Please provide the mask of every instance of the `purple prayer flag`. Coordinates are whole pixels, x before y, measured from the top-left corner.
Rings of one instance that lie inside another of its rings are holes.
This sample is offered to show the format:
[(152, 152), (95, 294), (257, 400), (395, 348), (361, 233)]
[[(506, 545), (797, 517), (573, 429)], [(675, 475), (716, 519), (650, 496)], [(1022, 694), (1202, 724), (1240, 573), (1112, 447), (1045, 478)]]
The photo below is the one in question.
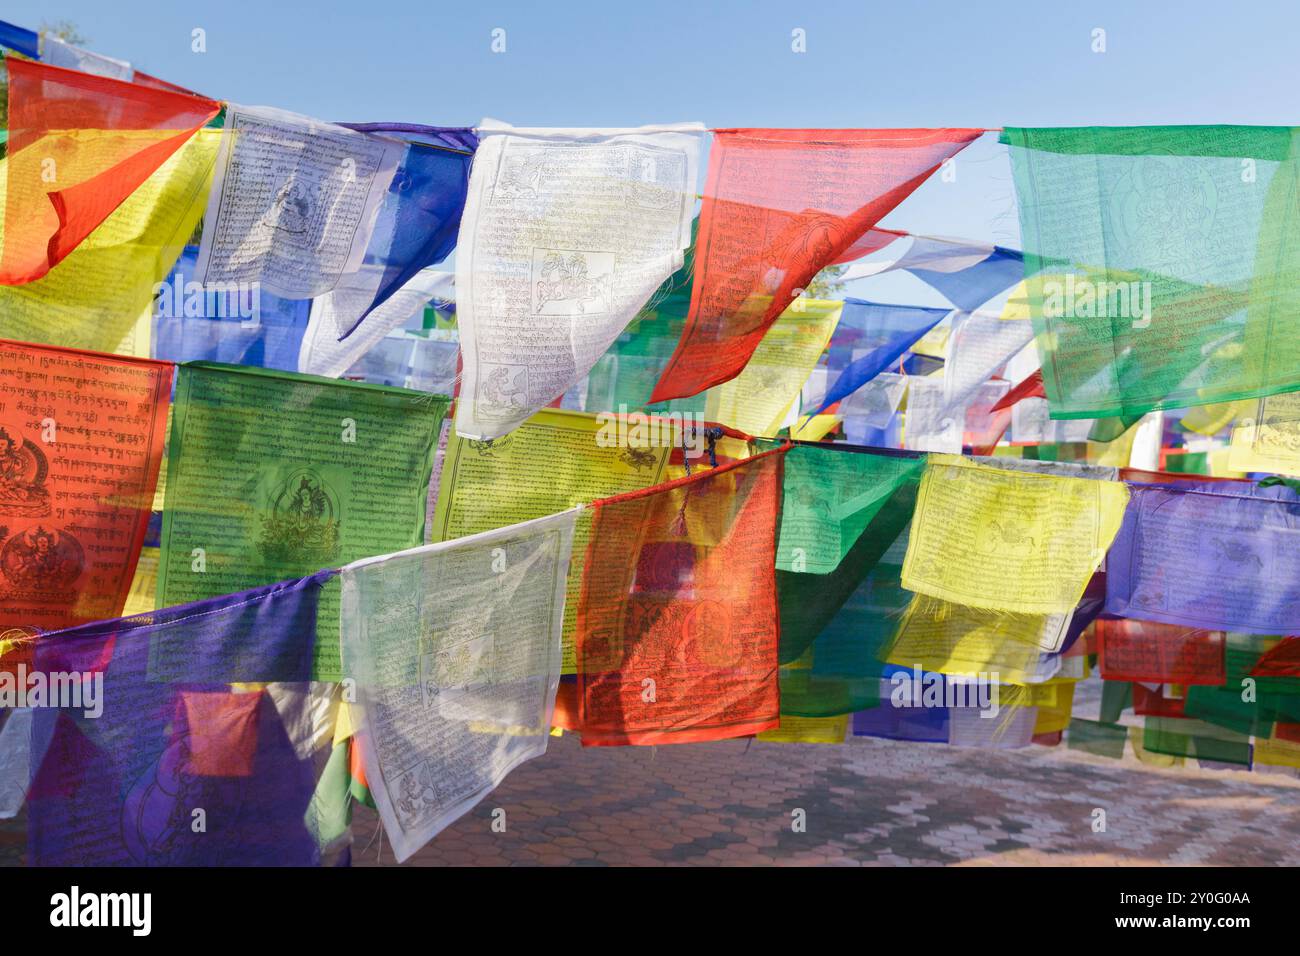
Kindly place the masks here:
[(1130, 484), (1131, 496), (1122, 526), (1111, 547), (1106, 564), (1106, 614), (1187, 625), (1200, 628), (1272, 635), (1300, 633), (1300, 496), (1284, 485), (1262, 488), (1242, 483), (1184, 483), (1176, 485)]
[[(333, 571), (145, 614), (80, 626), (38, 637), (34, 670), (53, 686), (57, 675), (71, 693), (34, 710), (32, 779), (29, 794), (29, 859), (35, 865), (314, 865), (321, 861), (322, 842), (312, 824), (312, 798), (329, 751), (330, 735), (321, 731), (320, 689), (310, 685), (318, 598)], [(202, 810), (202, 830), (196, 833), (197, 811)]]

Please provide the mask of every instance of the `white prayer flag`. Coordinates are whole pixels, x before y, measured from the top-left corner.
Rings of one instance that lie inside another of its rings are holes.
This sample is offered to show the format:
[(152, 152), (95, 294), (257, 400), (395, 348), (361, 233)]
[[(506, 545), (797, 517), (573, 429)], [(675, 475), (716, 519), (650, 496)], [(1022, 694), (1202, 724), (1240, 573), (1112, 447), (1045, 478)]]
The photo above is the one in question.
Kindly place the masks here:
[(462, 391), (456, 406), (456, 431), (465, 438), (488, 439), (505, 435), (583, 378), (655, 292), (683, 263), (690, 237), (703, 125), (687, 124), (619, 130), (585, 129), (517, 129), (485, 119), (473, 164), (457, 250), (457, 309), (464, 361)]
[(342, 570), (341, 643), (344, 674), (356, 682), (358, 726), (369, 785), (399, 863), (480, 802), (518, 764), (545, 753), (559, 680), (566, 579), (578, 507), (562, 513), (434, 545), (355, 562)]
[[(374, 298), (374, 289), (357, 290), (341, 287), (313, 301), (308, 326), (304, 335), (298, 362), (298, 371), (329, 377), (340, 377), (358, 360), (388, 335), (422, 312), (429, 301), (437, 297), (449, 298), (455, 280), (452, 273), (426, 269), (417, 273), (356, 325), (358, 309), (364, 310)], [(341, 338), (356, 326), (342, 342)]]
[(228, 105), (220, 152), (207, 207), (195, 278), (199, 283), (255, 283), (284, 298), (310, 298), (327, 293), (360, 267), (384, 197), (407, 144), (366, 134), (282, 110)]

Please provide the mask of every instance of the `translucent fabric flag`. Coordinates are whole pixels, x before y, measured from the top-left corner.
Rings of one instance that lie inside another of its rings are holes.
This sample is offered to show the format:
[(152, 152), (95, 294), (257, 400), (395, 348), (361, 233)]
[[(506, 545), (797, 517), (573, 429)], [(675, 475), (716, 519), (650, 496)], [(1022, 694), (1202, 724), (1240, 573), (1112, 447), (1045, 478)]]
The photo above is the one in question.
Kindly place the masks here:
[(28, 58), (39, 59), (40, 55), (40, 35), (35, 32), (0, 20), (0, 46), (13, 50)]
[(340, 125), (359, 132), (400, 139), (407, 144), (383, 203), (360, 270), (347, 278), (327, 297), (346, 336), (369, 314), (415, 280), (420, 272), (444, 260), (454, 248), (466, 199), (470, 164), (478, 140), (471, 129), (420, 126), (413, 124), (369, 123)]
[(518, 129), (486, 119), (479, 129), (480, 144), (473, 167), (457, 253), (457, 314), (464, 358), (462, 388), (456, 408), (456, 431), (467, 438), (490, 439), (506, 434), (583, 378), (667, 278), (682, 266), (690, 232), (703, 127), (696, 123), (622, 130), (575, 129)]
[(860, 243), (865, 234), (945, 161), (981, 134), (981, 130), (810, 130), (732, 129), (715, 131), (700, 221), (696, 275), (686, 327), (677, 349), (655, 389), (652, 402), (687, 396), (734, 377), (743, 369), (768, 328), (823, 267), (843, 260), (852, 248), (854, 258), (866, 254)]
[[(669, 425), (666, 439), (641, 448), (617, 440), (616, 420), (601, 422), (596, 416), (546, 408), (505, 438), (484, 441), (470, 440), (454, 435), (449, 440), (443, 463), (429, 540), (446, 541), (563, 511), (574, 506), (660, 484), (667, 479), (669, 456), (680, 432)], [(565, 630), (564, 673), (575, 672), (572, 632), (583, 563), (577, 560), (570, 571)], [(584, 555), (590, 539), (591, 514), (588, 510), (578, 518), (574, 550)]]
[(911, 518), (919, 479), (918, 473), (891, 494), (835, 569), (825, 576), (776, 570), (781, 629), (780, 652), (781, 715), (824, 716), (848, 713), (874, 706), (887, 651), (910, 599), (900, 581), (907, 526)]
[(1250, 412), (1240, 418), (1232, 433), (1230, 455), (1228, 465), (1234, 471), (1245, 473), (1264, 472), (1295, 476), (1300, 476), (1300, 392), (1289, 392), (1260, 399)]
[(833, 380), (814, 412), (820, 412), (854, 392), (899, 361), (905, 352), (952, 313), (949, 309), (879, 304), (847, 297), (844, 304), (841, 320), (832, 338), (828, 367)]
[(830, 446), (798, 444), (787, 454), (785, 462), (782, 516), (776, 563), (780, 570), (824, 575), (834, 570), (897, 490), (906, 484), (916, 485), (926, 464), (923, 456)]
[[(945, 401), (950, 409), (965, 407), (976, 400), (982, 386), (995, 376), (1001, 375), (1004, 367), (1033, 340), (1031, 323), (1020, 321), (1005, 321), (993, 314), (982, 312), (969, 313), (959, 312), (954, 315), (950, 334), (947, 340), (943, 380), (945, 389)], [(1008, 392), (1011, 386), (1008, 382), (1005, 387)]]
[(843, 423), (845, 436), (850, 443), (863, 444), (869, 431), (888, 429), (898, 410), (908, 386), (909, 377), (890, 373), (882, 373), (839, 402), (837, 414)]
[(33, 708), (18, 708), (0, 711), (0, 820), (12, 818), (20, 811), (25, 800), (31, 773), (31, 730), (33, 714)]
[(356, 682), (366, 779), (399, 863), (476, 805), (520, 763), (545, 753), (560, 674), (560, 649), (567, 571), (577, 511), (571, 511), (452, 541), (357, 562), (342, 569), (342, 640), (344, 672)]
[(1075, 717), (1070, 720), (1066, 734), (1066, 743), (1069, 748), (1112, 759), (1122, 759), (1128, 737), (1128, 728), (1118, 724), (1095, 721)]
[(1024, 277), (1023, 257), (1018, 251), (990, 244), (916, 235), (908, 237), (905, 251), (892, 260), (854, 264), (838, 277), (841, 283), (877, 275), (889, 270), (905, 270), (935, 288), (959, 309), (974, 310), (994, 297), (1018, 284)]
[(1147, 717), (1142, 742), (1146, 750), (1154, 753), (1213, 762), (1250, 766), (1252, 750), (1249, 737), (1196, 720), (1161, 717)]
[(884, 658), (889, 664), (960, 677), (980, 676), (1007, 684), (1025, 685), (1041, 683), (1055, 676), (1061, 668), (1060, 655), (1049, 651), (1063, 645), (1068, 629), (1070, 613), (1046, 615), (996, 611), (948, 602), (916, 594), (905, 612)]
[(45, 33), (41, 39), (41, 61), (48, 65), (79, 71), (89, 74), (130, 82), (134, 80), (134, 70), (129, 62), (83, 49), (49, 33)]
[(176, 362), (209, 361), (294, 371), (309, 319), (311, 301), (285, 299), (261, 288), (206, 289), (193, 280), (198, 251), (196, 247), (188, 245), (157, 289), (151, 310), (153, 357)]
[(11, 58), (7, 62), (9, 85), (8, 141), (6, 155), (3, 247), (0, 253), (0, 284), (17, 285), (40, 279), (72, 252), (219, 111), (220, 104), (198, 97), (141, 88), (132, 84)]
[[(180, 366), (169, 449), (158, 589), (160, 603), (167, 605), (215, 596), (371, 556), (422, 544), (426, 504), (434, 453), (447, 404), (446, 398), (392, 388), (242, 367), (200, 363)], [(317, 674), (329, 680), (338, 674), (337, 642), (325, 636), (318, 643)], [(329, 588), (322, 606), (322, 636), (335, 633), (338, 620), (337, 588)]]
[(417, 273), (399, 289), (389, 294), (383, 303), (367, 313), (358, 325), (351, 322), (355, 310), (343, 305), (349, 296), (340, 289), (312, 301), (310, 323), (303, 338), (297, 365), (299, 371), (330, 377), (341, 376), (389, 334), (423, 313), (426, 305), (432, 298), (450, 296), (455, 277), (451, 274), (430, 269)]
[(1125, 519), (1107, 560), (1107, 613), (1193, 627), (1274, 635), (1300, 632), (1300, 551), (1294, 546), (1296, 513), (1300, 511), (1300, 495), (1284, 485), (1258, 489), (1233, 483), (1184, 483), (1177, 485), (1130, 485), (1132, 496)]
[(1014, 473), (951, 456), (931, 456), (921, 485), (903, 576), (903, 586), (917, 593), (975, 607), (1022, 614), (1069, 614), (1076, 607), (1092, 574), (1098, 569), (1123, 519), (1128, 493), (1123, 483), (1042, 474)]
[(994, 410), (1010, 407), (1026, 399), (1041, 398), (1046, 398), (1043, 383), (1042, 372), (1040, 368), (1011, 388), (1005, 396), (994, 406)]
[(196, 272), (199, 283), (258, 283), (284, 298), (307, 298), (326, 294), (361, 267), (383, 203), (406, 145), (278, 109), (231, 105), (227, 107), (221, 147), (206, 214)]
[[(1296, 130), (1284, 127), (1174, 126), (1114, 128), (1007, 129), (1002, 138), (1009, 146), (1021, 220), (1029, 300), (1043, 362), (1044, 380), (1054, 417), (1130, 416), (1156, 409), (1216, 403), (1293, 389), (1300, 380), (1299, 340), (1284, 324), (1300, 302), (1300, 217), (1294, 200), (1297, 172)], [(1053, 258), (1071, 265), (1064, 274), (1031, 274)]]
[(139, 348), (129, 343), (143, 314), (152, 307), (158, 281), (164, 279), (201, 219), (221, 131), (204, 128), (187, 141), (93, 231), (79, 246), (42, 278), (20, 286), (0, 286), (0, 335), (20, 340), (105, 351), (137, 352)]
[[(309, 692), (318, 603), (328, 572), (136, 617), (98, 622), (56, 633), (37, 643), (37, 671), (70, 676), (82, 693), (71, 698), (75, 705), (35, 709), (31, 751), (45, 755), (34, 769), (28, 796), (29, 862), (34, 865), (131, 866), (313, 865), (321, 862), (323, 847), (310, 825), (311, 799), (329, 751), (329, 735), (317, 733), (324, 720), (312, 710), (318, 698)], [(204, 828), (195, 828), (195, 808), (203, 808)], [(165, 662), (166, 680), (155, 678), (159, 659)]]
[(11, 628), (52, 630), (121, 614), (145, 536), (162, 454), (173, 369), (167, 364), (0, 340), (0, 638)]
[(684, 743), (752, 735), (779, 725), (778, 653), (779, 634), (774, 565), (784, 455), (788, 445), (664, 485), (596, 503), (577, 614), (575, 639), (580, 700), (580, 731), (584, 745)]
[(840, 318), (842, 306), (840, 301), (807, 299), (801, 297), (774, 322), (759, 344), (750, 362), (740, 374), (719, 386), (705, 392), (705, 417), (710, 421), (722, 423), (754, 436), (775, 437), (798, 399), (803, 385), (824, 351)]
[(1102, 617), (1095, 622), (1095, 635), (1100, 673), (1104, 679), (1149, 683), (1196, 684), (1221, 685), (1225, 679), (1224, 660), (1225, 632), (1159, 622)]
[(848, 715), (822, 718), (789, 716), (782, 714), (779, 728), (763, 732), (757, 735), (757, 740), (764, 743), (833, 744), (843, 744), (849, 727)]

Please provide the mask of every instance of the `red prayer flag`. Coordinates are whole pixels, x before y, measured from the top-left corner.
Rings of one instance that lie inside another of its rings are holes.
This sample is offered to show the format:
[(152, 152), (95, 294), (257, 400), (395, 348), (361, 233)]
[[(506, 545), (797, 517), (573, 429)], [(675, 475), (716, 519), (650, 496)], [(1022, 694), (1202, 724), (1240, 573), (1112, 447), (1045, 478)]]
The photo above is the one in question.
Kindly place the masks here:
[(1133, 619), (1113, 619), (1100, 618), (1094, 624), (1101, 676), (1106, 680), (1193, 685), (1222, 685), (1225, 679), (1224, 633), (1180, 625)]
[(1250, 672), (1251, 677), (1300, 677), (1300, 638), (1288, 637), (1263, 654)]
[(731, 129), (715, 131), (700, 219), (691, 302), (682, 336), (652, 395), (652, 403), (689, 396), (735, 377), (745, 366), (765, 332), (822, 268), (877, 249), (898, 237), (882, 229), (864, 243), (871, 229), (950, 157), (983, 133), (979, 129), (905, 130), (819, 130)]
[(785, 446), (693, 476), (595, 503), (575, 632), (580, 708), (579, 730), (584, 745), (684, 743), (752, 735), (779, 726), (779, 618), (776, 605), (775, 554)]
[(14, 628), (47, 631), (118, 616), (126, 600), (147, 528), (161, 459), (174, 366), (169, 363), (0, 340), (0, 636)]
[(85, 239), (199, 129), (216, 115), (221, 104), (201, 97), (140, 85), (29, 61), (10, 59), (6, 180), (3, 251), (0, 255), (0, 284), (19, 285), (41, 278)]
[(993, 405), (991, 411), (997, 411), (1010, 408), (1023, 399), (1032, 398), (1045, 398), (1046, 396), (1041, 369), (1034, 372), (1007, 392), (1000, 400)]

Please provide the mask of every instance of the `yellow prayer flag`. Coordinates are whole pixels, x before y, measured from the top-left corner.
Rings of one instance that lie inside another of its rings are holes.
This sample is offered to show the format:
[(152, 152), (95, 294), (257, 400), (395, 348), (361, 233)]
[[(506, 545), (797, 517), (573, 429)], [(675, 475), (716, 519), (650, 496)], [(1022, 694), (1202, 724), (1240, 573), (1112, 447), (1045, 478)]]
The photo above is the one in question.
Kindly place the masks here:
[(825, 349), (839, 320), (843, 305), (841, 301), (799, 298), (790, 306), (766, 332), (741, 374), (706, 392), (705, 418), (758, 437), (775, 437), (802, 388)]
[(1124, 483), (1000, 469), (957, 456), (931, 455), (921, 484), (903, 568), (902, 585), (910, 591), (973, 607), (1031, 615), (1069, 614), (1077, 604), (1092, 574), (1096, 571), (1121, 524), (1129, 493)]
[[(73, 251), (41, 278), (23, 285), (0, 286), (0, 337), (111, 353), (125, 343), (130, 354), (139, 352), (138, 340), (131, 338), (143, 312), (151, 307), (157, 285), (174, 263), (202, 217), (222, 131), (204, 128), (194, 135)], [(0, 206), (3, 200), (4, 170), (0, 168)]]

